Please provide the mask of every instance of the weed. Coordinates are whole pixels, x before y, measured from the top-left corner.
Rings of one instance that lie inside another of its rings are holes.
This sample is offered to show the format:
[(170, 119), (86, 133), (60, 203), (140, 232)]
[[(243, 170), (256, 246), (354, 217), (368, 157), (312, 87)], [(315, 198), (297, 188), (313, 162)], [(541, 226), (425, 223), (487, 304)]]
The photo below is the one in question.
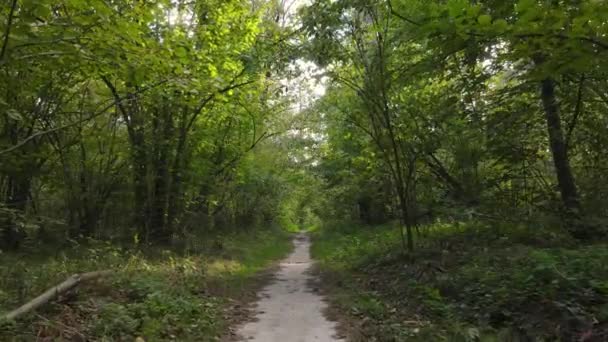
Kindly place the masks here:
[(516, 341), (529, 339), (546, 340), (578, 340), (582, 335), (600, 340), (607, 337), (608, 295), (608, 247), (604, 244), (573, 247), (560, 232), (556, 232), (541, 242), (536, 232), (526, 235), (522, 227), (503, 224), (498, 228), (476, 222), (454, 224), (440, 223), (425, 227), (412, 262), (401, 257), (397, 231), (390, 225), (368, 227), (356, 226), (327, 227), (315, 233), (312, 250), (329, 285), (332, 301), (345, 312), (365, 320), (365, 327), (369, 335), (384, 340), (396, 341), (417, 339), (422, 340), (475, 341)]
[[(284, 256), (291, 248), (289, 234), (279, 229), (266, 229), (253, 232), (228, 234), (220, 240), (216, 237), (208, 238), (208, 242), (198, 244), (201, 248), (197, 253), (167, 250), (143, 250), (131, 252), (113, 247), (108, 244), (91, 241), (68, 252), (42, 258), (23, 259), (12, 255), (20, 267), (0, 267), (0, 307), (5, 311), (14, 307), (74, 273), (102, 269), (115, 269), (116, 275), (93, 284), (84, 284), (64, 298), (60, 298), (60, 304), (46, 306), (38, 312), (24, 317), (17, 322), (4, 322), (0, 329), (0, 339), (32, 340), (37, 337), (60, 338), (66, 329), (71, 329), (87, 339), (104, 341), (131, 340), (140, 335), (147, 341), (171, 340), (190, 341), (213, 341), (228, 327), (223, 313), (228, 303), (228, 298), (236, 295), (249, 283), (258, 272), (268, 266), (270, 262)], [(221, 250), (212, 247), (221, 241)], [(66, 317), (66, 311), (67, 307), (71, 317)]]

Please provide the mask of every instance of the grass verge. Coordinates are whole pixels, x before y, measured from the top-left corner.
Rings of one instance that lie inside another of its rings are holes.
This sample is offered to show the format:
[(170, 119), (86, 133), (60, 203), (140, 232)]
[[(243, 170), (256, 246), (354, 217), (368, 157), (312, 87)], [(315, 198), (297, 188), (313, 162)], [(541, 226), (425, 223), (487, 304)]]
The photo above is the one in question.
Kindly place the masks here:
[(291, 250), (291, 236), (279, 229), (268, 229), (204, 238), (197, 249), (187, 254), (155, 249), (133, 253), (105, 243), (93, 242), (54, 255), (35, 258), (24, 258), (17, 255), (4, 255), (0, 267), (0, 312), (8, 311), (75, 273), (104, 269), (116, 270), (115, 275), (79, 287), (36, 312), (12, 322), (2, 322), (0, 326), (0, 341), (58, 340), (85, 341), (132, 341), (139, 336), (146, 341), (218, 341), (225, 335), (231, 320), (230, 311), (234, 303), (253, 293), (259, 281), (258, 274)]
[(560, 234), (539, 231), (531, 232), (527, 228), (504, 225), (500, 227), (474, 222), (464, 224), (438, 224), (425, 228), (425, 237), (419, 237), (418, 248), (413, 260), (404, 258), (400, 250), (398, 230), (391, 226), (366, 227), (356, 226), (332, 226), (316, 232), (313, 239), (312, 254), (318, 261), (318, 266), (333, 308), (349, 326), (351, 340), (410, 341), (608, 341), (608, 247), (605, 243), (577, 246)]

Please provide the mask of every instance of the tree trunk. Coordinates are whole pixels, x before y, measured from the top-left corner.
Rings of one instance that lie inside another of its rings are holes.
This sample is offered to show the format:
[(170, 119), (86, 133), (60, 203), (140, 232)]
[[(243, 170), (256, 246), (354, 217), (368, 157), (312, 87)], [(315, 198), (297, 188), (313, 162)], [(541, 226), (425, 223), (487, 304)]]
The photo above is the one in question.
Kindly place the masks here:
[[(147, 176), (148, 172), (148, 156), (146, 151), (145, 138), (145, 124), (143, 120), (141, 111), (139, 107), (136, 94), (131, 92), (127, 93), (126, 97), (128, 104), (123, 104), (123, 99), (112, 82), (106, 77), (102, 75), (102, 79), (112, 93), (116, 102), (116, 105), (122, 116), (127, 128), (131, 150), (131, 157), (133, 182), (134, 204), (134, 224), (141, 239), (148, 240), (149, 231), (148, 220), (149, 209)], [(127, 89), (132, 89), (133, 85), (129, 82), (126, 83)]]
[(175, 151), (174, 161), (170, 173), (171, 188), (168, 195), (167, 223), (170, 229), (174, 230), (174, 225), (178, 220), (180, 212), (182, 211), (183, 203), (182, 184), (184, 168), (187, 136), (187, 130), (185, 124), (185, 115), (180, 125), (177, 145)]
[(408, 208), (408, 190), (405, 186), (405, 181), (403, 175), (403, 164), (401, 158), (401, 152), (398, 146), (396, 135), (393, 130), (392, 121), (390, 118), (390, 114), (385, 106), (383, 114), (386, 122), (386, 127), (389, 133), (389, 137), (391, 142), (391, 145), (395, 160), (396, 176), (397, 188), (403, 223), (405, 225), (407, 234), (407, 250), (411, 252), (414, 250), (412, 226), (411, 223), (410, 214)]
[(573, 219), (573, 223), (579, 227), (572, 229), (574, 234), (580, 236), (585, 232), (577, 232), (580, 228), (580, 221), (576, 223), (582, 216), (582, 210), (574, 176), (571, 169), (566, 143), (563, 132), (560, 119), (560, 110), (555, 93), (555, 80), (548, 78), (541, 82), (541, 97), (545, 114), (551, 151), (558, 181), (558, 185), (562, 200), (568, 216)]
[(411, 252), (414, 250), (413, 237), (412, 225), (407, 203), (406, 199), (402, 198), (403, 195), (400, 195), (399, 198), (403, 222), (402, 224), (406, 227), (406, 232), (407, 250)]
[(449, 188), (451, 190), (450, 193), (454, 199), (460, 201), (464, 199), (464, 202), (468, 203), (470, 199), (465, 199), (465, 192), (463, 187), (457, 179), (453, 176), (452, 176), (441, 162), (433, 153), (429, 153), (428, 156), (430, 158), (424, 158), (423, 160), (430, 170), (437, 178), (440, 181), (446, 184)]
[(171, 243), (172, 229), (168, 222), (168, 200), (171, 185), (169, 171), (169, 149), (171, 142), (173, 131), (173, 123), (168, 109), (163, 107), (155, 119), (157, 121), (156, 134), (159, 138), (156, 142), (155, 165), (154, 195), (152, 204), (150, 225), (152, 242), (165, 245)]
[(80, 162), (79, 181), (80, 189), (78, 198), (80, 199), (79, 204), (80, 208), (79, 213), (79, 235), (86, 237), (92, 236), (94, 225), (95, 224), (88, 219), (90, 218), (88, 214), (91, 210), (91, 201), (88, 181), (87, 180), (86, 150), (83, 142), (81, 140), (80, 147)]
[(147, 205), (148, 192), (147, 181), (147, 164), (144, 144), (143, 137), (138, 137), (133, 139), (132, 152), (133, 177), (134, 203), (135, 210), (134, 221), (136, 227), (141, 236), (147, 239), (148, 235), (147, 214), (148, 214)]
[[(9, 176), (8, 183), (8, 197), (6, 205), (9, 210), (13, 210), (25, 216), (25, 211), (27, 207), (31, 185), (31, 178), (28, 176), (20, 176)], [(24, 236), (23, 232), (20, 231), (17, 226), (18, 223), (10, 215), (6, 220), (6, 226), (4, 234), (4, 244), (9, 249), (17, 250)]]

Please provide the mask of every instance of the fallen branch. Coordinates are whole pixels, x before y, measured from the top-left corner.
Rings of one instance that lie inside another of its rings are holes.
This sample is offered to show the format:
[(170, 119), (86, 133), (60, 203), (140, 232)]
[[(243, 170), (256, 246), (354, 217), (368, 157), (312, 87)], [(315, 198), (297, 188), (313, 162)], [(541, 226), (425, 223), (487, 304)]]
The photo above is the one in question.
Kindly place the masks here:
[(111, 270), (104, 270), (102, 271), (97, 271), (78, 274), (74, 274), (61, 283), (49, 289), (39, 296), (18, 308), (6, 314), (0, 318), (0, 321), (9, 320), (13, 320), (33, 310), (34, 310), (47, 303), (59, 295), (68, 291), (82, 282), (98, 278), (108, 276), (114, 272)]

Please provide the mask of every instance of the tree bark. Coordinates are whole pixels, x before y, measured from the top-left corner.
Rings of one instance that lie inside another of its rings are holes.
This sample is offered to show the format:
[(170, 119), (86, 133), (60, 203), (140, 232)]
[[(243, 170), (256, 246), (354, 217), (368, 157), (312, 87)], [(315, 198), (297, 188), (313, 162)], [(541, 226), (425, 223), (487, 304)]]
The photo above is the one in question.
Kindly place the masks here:
[[(126, 124), (131, 150), (131, 159), (133, 171), (134, 215), (134, 224), (141, 238), (148, 239), (149, 235), (149, 230), (148, 219), (149, 209), (147, 176), (148, 172), (148, 156), (146, 151), (145, 136), (145, 127), (141, 111), (137, 102), (137, 92), (128, 92), (125, 99), (129, 100), (125, 106), (123, 99), (114, 85), (107, 77), (102, 76), (102, 79), (112, 93), (115, 100), (116, 106)], [(131, 84), (127, 82), (127, 89), (133, 88)]]
[(186, 148), (188, 129), (186, 124), (187, 112), (184, 110), (178, 131), (177, 144), (175, 148), (175, 152), (173, 164), (170, 171), (170, 176), (171, 188), (168, 195), (168, 200), (167, 223), (171, 230), (174, 230), (174, 225), (179, 219), (180, 214), (183, 210), (183, 193), (182, 186), (184, 169), (186, 165)]
[[(6, 205), (9, 210), (13, 210), (23, 215), (24, 215), (29, 201), (29, 196), (31, 188), (31, 178), (26, 175), (16, 175), (18, 176), (11, 175), (8, 180), (8, 198), (6, 202)], [(23, 234), (17, 227), (17, 223), (9, 215), (4, 234), (4, 243), (7, 248), (14, 250), (18, 249), (22, 239), (23, 239)]]
[[(79, 201), (79, 235), (87, 237), (92, 236), (95, 223), (89, 220), (89, 213), (91, 210), (91, 204), (90, 191), (88, 182), (86, 161), (87, 159), (86, 149), (82, 140), (80, 144), (80, 158), (79, 181), (80, 190), (78, 195)], [(82, 135), (79, 136), (82, 139)]]
[(450, 188), (452, 193), (452, 197), (456, 200), (462, 200), (465, 194), (463, 186), (460, 183), (454, 176), (452, 176), (441, 162), (433, 153), (429, 153), (428, 156), (430, 158), (423, 158), (424, 163), (428, 166), (431, 171), (440, 181), (444, 183)]
[[(403, 224), (406, 229), (406, 236), (407, 250), (412, 252), (414, 248), (413, 239), (412, 225), (409, 208), (409, 200), (408, 187), (406, 187), (403, 172), (403, 164), (401, 158), (401, 151), (397, 142), (397, 138), (393, 129), (393, 125), (388, 108), (386, 102), (383, 110), (383, 114), (387, 131), (391, 146), (390, 150), (392, 151), (395, 163), (395, 170), (396, 168), (395, 177), (396, 185)], [(404, 238), (403, 234), (403, 230), (401, 230), (402, 239)]]
[(138, 132), (131, 137), (131, 152), (133, 171), (133, 178), (135, 210), (135, 216), (134, 218), (135, 224), (140, 234), (144, 237), (148, 238), (148, 227), (147, 220), (148, 208), (147, 201), (148, 197), (147, 174), (147, 159), (145, 149), (145, 143), (143, 135), (143, 132)]
[(579, 216), (581, 212), (580, 200), (573, 173), (572, 173), (566, 145), (560, 119), (560, 110), (555, 93), (555, 80), (548, 78), (541, 82), (541, 96), (545, 114), (551, 151), (558, 181), (558, 185), (563, 203), (565, 207), (570, 213)]
[(172, 230), (168, 220), (168, 201), (171, 190), (171, 186), (169, 170), (169, 150), (171, 143), (173, 132), (173, 124), (171, 116), (167, 108), (162, 107), (160, 113), (156, 113), (155, 121), (157, 121), (156, 128), (156, 135), (158, 139), (156, 142), (155, 165), (154, 197), (151, 210), (151, 218), (150, 225), (152, 242), (159, 244), (167, 245), (171, 242)]

